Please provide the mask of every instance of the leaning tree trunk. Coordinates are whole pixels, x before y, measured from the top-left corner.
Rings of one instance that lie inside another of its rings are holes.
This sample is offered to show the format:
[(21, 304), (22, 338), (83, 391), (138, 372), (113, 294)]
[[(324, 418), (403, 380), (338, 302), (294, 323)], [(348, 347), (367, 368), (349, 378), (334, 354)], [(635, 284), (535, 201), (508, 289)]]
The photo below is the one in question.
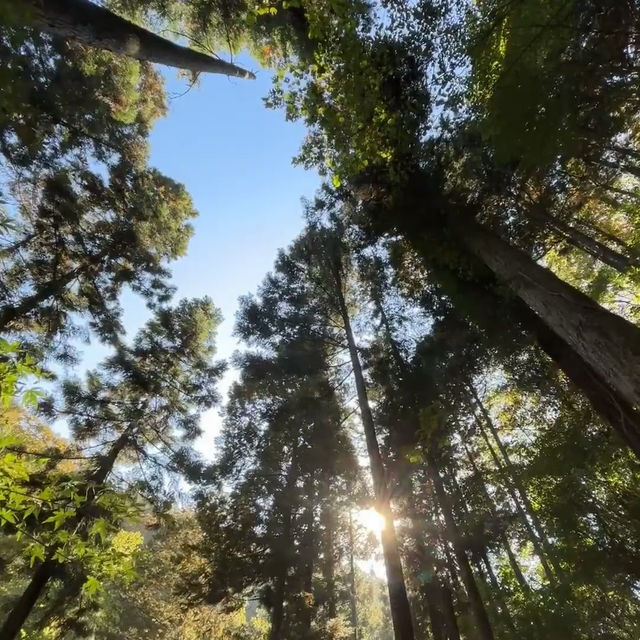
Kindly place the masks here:
[(457, 238), (493, 272), (497, 279), (507, 285), (511, 291), (536, 313), (543, 322), (593, 368), (595, 372), (637, 411), (640, 406), (640, 329), (621, 317), (604, 309), (590, 298), (557, 277), (550, 271), (539, 265), (523, 252), (515, 248), (474, 222), (466, 219), (464, 225), (454, 221), (451, 227)]
[(91, 47), (108, 50), (116, 54), (196, 72), (208, 72), (246, 78), (255, 78), (254, 74), (224, 61), (177, 44), (159, 36), (135, 24), (88, 0), (9, 0), (9, 2), (18, 5), (21, 10), (26, 10), (30, 24), (39, 30), (61, 38), (74, 40)]
[[(503, 588), (496, 576), (488, 555), (488, 551), (486, 545), (483, 540), (481, 551), (477, 554), (482, 567), (483, 566), (492, 589), (489, 594), (489, 597), (494, 599), (498, 607), (494, 607), (494, 613), (498, 613), (497, 618), (502, 618), (511, 631), (515, 633), (515, 625), (504, 598)], [(473, 516), (466, 499), (453, 470), (449, 469), (445, 471), (445, 475), (448, 480), (457, 504), (461, 506), (462, 511), (466, 517), (472, 518)]]
[[(45, 559), (36, 570), (25, 590), (9, 613), (0, 631), (0, 639), (5, 640), (13, 640), (17, 638), (26, 620), (49, 583), (60, 567), (60, 563), (53, 558), (58, 547), (49, 550)], [(97, 495), (97, 488), (104, 484), (112, 470), (119, 455), (129, 441), (130, 433), (128, 429), (123, 432), (87, 479), (88, 485), (87, 499), (78, 511), (74, 520), (76, 524), (80, 524), (92, 506)]]
[(338, 266), (334, 272), (337, 299), (347, 341), (365, 436), (377, 507), (384, 518), (385, 524), (381, 532), (381, 540), (386, 571), (391, 613), (395, 640), (414, 640), (414, 635), (411, 612), (407, 593), (392, 513), (385, 469), (380, 452), (373, 418), (368, 399), (366, 387), (358, 353), (343, 292), (341, 275)]

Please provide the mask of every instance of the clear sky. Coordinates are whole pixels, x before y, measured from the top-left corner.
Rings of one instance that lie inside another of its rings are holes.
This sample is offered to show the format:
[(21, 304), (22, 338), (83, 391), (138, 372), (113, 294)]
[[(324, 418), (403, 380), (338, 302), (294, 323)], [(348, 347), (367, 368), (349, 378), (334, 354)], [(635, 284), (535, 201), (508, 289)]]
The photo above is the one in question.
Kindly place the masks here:
[[(156, 124), (151, 137), (151, 164), (173, 178), (185, 184), (200, 214), (194, 225), (195, 231), (186, 256), (172, 266), (178, 297), (210, 296), (222, 312), (224, 318), (218, 337), (219, 357), (228, 358), (237, 346), (232, 331), (239, 296), (254, 291), (273, 264), (278, 249), (290, 243), (302, 227), (301, 197), (313, 195), (320, 182), (317, 174), (292, 166), (292, 158), (298, 151), (304, 135), (303, 124), (286, 122), (282, 112), (266, 109), (262, 100), (271, 87), (270, 72), (259, 70), (251, 60), (240, 58), (237, 62), (257, 72), (257, 81), (230, 79), (223, 76), (203, 75), (200, 84), (181, 97), (171, 98), (168, 116)], [(203, 417), (204, 437), (198, 447), (209, 456), (219, 422), (218, 411), (214, 409)], [(185, 91), (185, 83), (168, 71), (167, 94)], [(225, 391), (232, 374), (227, 374), (221, 390)]]
[[(185, 185), (192, 197), (199, 216), (194, 222), (194, 233), (186, 256), (172, 264), (173, 281), (177, 288), (177, 298), (209, 295), (224, 316), (217, 340), (219, 358), (229, 358), (238, 345), (232, 335), (238, 297), (254, 291), (273, 264), (278, 248), (288, 245), (302, 228), (302, 196), (311, 197), (320, 183), (317, 174), (292, 165), (291, 159), (298, 151), (304, 135), (303, 124), (286, 122), (283, 112), (266, 109), (262, 100), (271, 87), (271, 75), (246, 58), (238, 58), (237, 63), (256, 72), (257, 80), (228, 79), (224, 76), (204, 74), (199, 84), (180, 97), (170, 97), (186, 90), (189, 85), (171, 70), (166, 71), (169, 114), (155, 125), (151, 137), (151, 165)], [(124, 325), (132, 336), (149, 315), (144, 305), (134, 296), (124, 296)], [(220, 423), (217, 408), (203, 415), (205, 434), (197, 448), (209, 457), (212, 453), (213, 440)], [(93, 368), (109, 351), (94, 344), (83, 349), (83, 366)], [(225, 392), (234, 374), (228, 373), (220, 388)]]

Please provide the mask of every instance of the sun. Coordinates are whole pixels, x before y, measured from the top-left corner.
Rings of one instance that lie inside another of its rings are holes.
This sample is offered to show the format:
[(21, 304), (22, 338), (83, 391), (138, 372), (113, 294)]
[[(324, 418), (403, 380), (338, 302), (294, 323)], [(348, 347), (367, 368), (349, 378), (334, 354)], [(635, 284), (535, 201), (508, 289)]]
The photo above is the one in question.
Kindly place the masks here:
[(378, 536), (379, 536), (385, 526), (385, 520), (383, 516), (373, 508), (360, 510), (355, 517), (361, 525), (371, 532)]

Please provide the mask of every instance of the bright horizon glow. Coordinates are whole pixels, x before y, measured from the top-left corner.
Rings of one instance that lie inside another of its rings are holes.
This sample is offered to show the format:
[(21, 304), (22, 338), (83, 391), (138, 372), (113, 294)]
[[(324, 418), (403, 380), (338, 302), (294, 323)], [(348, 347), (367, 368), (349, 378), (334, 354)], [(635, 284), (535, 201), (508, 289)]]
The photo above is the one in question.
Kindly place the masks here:
[(385, 528), (385, 519), (381, 514), (372, 507), (370, 508), (361, 510), (356, 514), (356, 518), (359, 523), (370, 532), (374, 534), (379, 538), (383, 529)]

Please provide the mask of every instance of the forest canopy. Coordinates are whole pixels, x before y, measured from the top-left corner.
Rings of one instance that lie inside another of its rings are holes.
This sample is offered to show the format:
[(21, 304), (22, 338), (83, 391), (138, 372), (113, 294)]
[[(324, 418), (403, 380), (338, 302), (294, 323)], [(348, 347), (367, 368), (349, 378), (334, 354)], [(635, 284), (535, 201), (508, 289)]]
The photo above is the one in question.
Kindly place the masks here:
[[(640, 634), (640, 494), (640, 3), (636, 0), (104, 0), (7, 0), (0, 9), (0, 640), (218, 640), (633, 640)], [(198, 213), (186, 185), (151, 165), (150, 136), (156, 121), (170, 113), (163, 66), (178, 68), (194, 93), (202, 74), (228, 75), (250, 83), (256, 74), (233, 61), (242, 53), (272, 79), (271, 89), (253, 109), (271, 109), (304, 127), (305, 138), (293, 162), (321, 176), (316, 193), (301, 193), (304, 224), (251, 294), (241, 295), (234, 324), (238, 350), (227, 362), (215, 355), (221, 321), (215, 282), (207, 296), (180, 298), (171, 267), (187, 254)], [(203, 432), (202, 416), (215, 408), (223, 418), (217, 439)], [(125, 308), (131, 302), (146, 313), (143, 325), (132, 329)], [(86, 344), (98, 345), (105, 357), (93, 367), (84, 362)]]

